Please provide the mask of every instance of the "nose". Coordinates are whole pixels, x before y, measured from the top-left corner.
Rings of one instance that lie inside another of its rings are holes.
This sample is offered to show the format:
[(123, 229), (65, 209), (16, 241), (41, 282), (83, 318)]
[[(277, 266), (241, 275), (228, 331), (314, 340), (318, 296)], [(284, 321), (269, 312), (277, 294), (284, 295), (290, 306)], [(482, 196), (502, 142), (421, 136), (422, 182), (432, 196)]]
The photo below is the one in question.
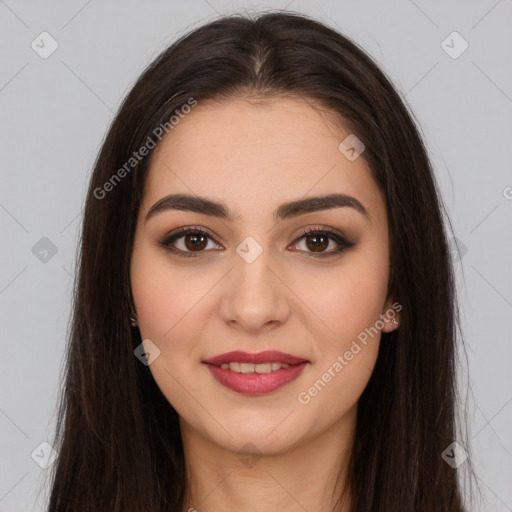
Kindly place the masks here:
[(242, 331), (254, 333), (265, 332), (274, 329), (285, 322), (290, 313), (290, 289), (285, 285), (282, 275), (268, 256), (269, 251), (263, 251), (255, 260), (249, 263), (237, 254), (233, 258), (233, 267), (224, 280), (222, 293), (223, 297), (221, 301), (221, 316), (227, 324)]

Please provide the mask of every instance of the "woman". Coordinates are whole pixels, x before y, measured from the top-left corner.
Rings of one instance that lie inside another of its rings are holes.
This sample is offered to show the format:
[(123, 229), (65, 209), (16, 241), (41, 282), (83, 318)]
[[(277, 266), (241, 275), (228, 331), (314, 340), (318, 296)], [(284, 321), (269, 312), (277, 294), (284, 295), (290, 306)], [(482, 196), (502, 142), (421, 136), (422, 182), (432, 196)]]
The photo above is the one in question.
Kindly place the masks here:
[(104, 141), (91, 178), (86, 204), (65, 383), (60, 405), (49, 512), (72, 510), (146, 511), (291, 510), (457, 512), (464, 510), (457, 470), (469, 465), (455, 422), (455, 368), (457, 313), (454, 282), (440, 196), (424, 146), (409, 112), (385, 75), (359, 47), (332, 29), (298, 14), (274, 12), (251, 19), (240, 16), (225, 17), (196, 29), (169, 47), (145, 70), (124, 101)]

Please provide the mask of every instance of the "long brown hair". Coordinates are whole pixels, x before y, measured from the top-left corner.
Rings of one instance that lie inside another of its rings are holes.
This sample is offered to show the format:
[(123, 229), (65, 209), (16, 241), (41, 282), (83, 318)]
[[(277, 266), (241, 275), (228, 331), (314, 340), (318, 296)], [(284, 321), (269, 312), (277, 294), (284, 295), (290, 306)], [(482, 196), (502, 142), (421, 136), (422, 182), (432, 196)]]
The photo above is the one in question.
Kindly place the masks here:
[(375, 369), (359, 401), (355, 442), (350, 460), (348, 484), (354, 512), (460, 512), (464, 510), (459, 473), (441, 457), (444, 450), (454, 441), (468, 448), (456, 431), (456, 362), (459, 321), (448, 231), (443, 220), (444, 208), (426, 150), (409, 109), (376, 63), (356, 44), (324, 24), (297, 13), (275, 11), (252, 18), (240, 15), (226, 16), (195, 29), (172, 44), (147, 67), (124, 100), (107, 133), (94, 166), (86, 199), (65, 366), (65, 382), (61, 391), (54, 445), (58, 453), (53, 469), (48, 512), (108, 510), (112, 511), (181, 512), (186, 488), (185, 465), (177, 413), (161, 393), (148, 368), (134, 357), (134, 350), (141, 342), (140, 333), (127, 322), (133, 307), (129, 270), (135, 227), (151, 156), (132, 162), (133, 155), (171, 119), (189, 100), (228, 99), (238, 96), (267, 98), (284, 96), (305, 98), (333, 113), (343, 128), (356, 135), (366, 146), (363, 155), (385, 199), (389, 222), (390, 244), (389, 295), (402, 305), (400, 329), (383, 334)]

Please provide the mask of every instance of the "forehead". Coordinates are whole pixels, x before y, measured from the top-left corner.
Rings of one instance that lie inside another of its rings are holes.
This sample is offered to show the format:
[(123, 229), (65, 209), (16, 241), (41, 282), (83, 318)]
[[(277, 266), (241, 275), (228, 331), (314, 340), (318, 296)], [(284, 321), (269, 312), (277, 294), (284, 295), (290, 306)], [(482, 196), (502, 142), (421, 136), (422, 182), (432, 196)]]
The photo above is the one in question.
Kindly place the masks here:
[(313, 107), (310, 100), (281, 98), (262, 103), (240, 99), (218, 102), (199, 102), (163, 139), (154, 150), (144, 190), (143, 209), (148, 210), (154, 202), (171, 193), (186, 193), (220, 200), (228, 204), (231, 211), (238, 217), (257, 214), (268, 215), (282, 202), (311, 195), (321, 195), (337, 192), (355, 196), (364, 204), (372, 217), (378, 218), (386, 215), (383, 200), (364, 159), (360, 157), (350, 162), (337, 146), (351, 133), (334, 126), (332, 115), (322, 113)]

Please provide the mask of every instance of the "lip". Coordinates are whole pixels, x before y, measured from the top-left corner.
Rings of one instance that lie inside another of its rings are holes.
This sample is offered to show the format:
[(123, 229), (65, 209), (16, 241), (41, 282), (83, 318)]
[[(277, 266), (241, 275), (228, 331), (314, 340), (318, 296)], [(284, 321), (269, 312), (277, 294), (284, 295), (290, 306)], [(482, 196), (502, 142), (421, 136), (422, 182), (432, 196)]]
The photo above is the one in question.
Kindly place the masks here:
[(220, 366), (221, 364), (235, 362), (259, 364), (277, 362), (293, 365), (297, 365), (301, 363), (308, 362), (306, 359), (298, 357), (278, 351), (265, 351), (257, 353), (249, 353), (242, 351), (233, 351), (218, 355), (209, 359), (204, 360), (203, 363), (208, 363), (214, 365)]
[(239, 393), (251, 395), (260, 395), (272, 392), (282, 387), (296, 379), (309, 364), (309, 362), (303, 360), (302, 362), (268, 373), (261, 374), (255, 373), (246, 374), (233, 371), (229, 369), (224, 369), (211, 363), (205, 363), (216, 381), (228, 388)]
[[(234, 351), (218, 355), (203, 361), (210, 371), (217, 382), (234, 391), (242, 394), (259, 395), (272, 392), (295, 380), (310, 363), (309, 360), (278, 351), (265, 351), (257, 353), (250, 353), (242, 351)], [(220, 367), (219, 365), (233, 362), (258, 364), (277, 362), (284, 363), (291, 366), (268, 373), (254, 373), (244, 374)]]

